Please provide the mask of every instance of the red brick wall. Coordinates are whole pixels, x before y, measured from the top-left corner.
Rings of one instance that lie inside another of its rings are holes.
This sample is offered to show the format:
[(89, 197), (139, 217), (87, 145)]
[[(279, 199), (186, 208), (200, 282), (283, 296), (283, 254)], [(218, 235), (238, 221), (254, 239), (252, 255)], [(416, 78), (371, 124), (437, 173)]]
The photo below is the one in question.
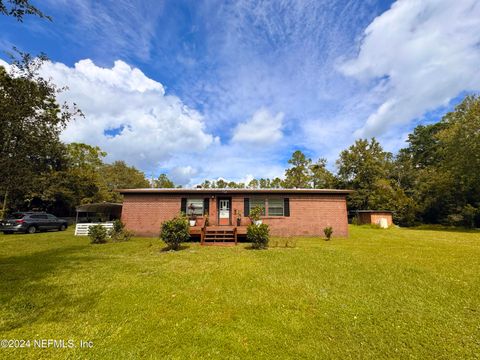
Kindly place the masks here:
[(180, 213), (181, 207), (181, 200), (182, 196), (175, 195), (145, 194), (125, 194), (122, 209), (122, 220), (128, 229), (138, 235), (155, 236), (159, 236), (161, 223), (171, 218)]
[[(323, 236), (323, 229), (328, 226), (333, 226), (333, 236), (342, 237), (348, 236), (348, 230), (346, 200), (344, 195), (328, 194), (322, 195), (299, 194), (286, 195), (290, 200), (290, 217), (263, 217), (263, 222), (269, 225), (273, 236), (292, 236), (296, 235), (315, 236)], [(171, 218), (180, 212), (181, 198), (189, 196), (157, 194), (125, 194), (122, 213), (122, 220), (128, 229), (139, 235), (155, 236), (159, 234), (161, 223), (166, 220)], [(244, 216), (244, 195), (233, 194), (232, 199), (232, 225), (236, 224), (236, 212), (241, 212)], [(217, 221), (217, 209), (216, 198), (210, 197), (210, 211), (209, 220), (211, 225), (215, 225)], [(251, 221), (243, 216), (241, 225), (248, 225)], [(202, 198), (208, 197), (208, 196), (196, 196)], [(245, 196), (252, 197), (250, 194)]]
[(341, 195), (295, 195), (290, 197), (290, 217), (265, 217), (264, 222), (270, 225), (272, 235), (285, 236), (299, 235), (316, 236), (324, 236), (323, 228), (330, 226), (333, 228), (333, 237), (344, 237), (348, 236), (348, 224), (346, 202), (345, 196)]

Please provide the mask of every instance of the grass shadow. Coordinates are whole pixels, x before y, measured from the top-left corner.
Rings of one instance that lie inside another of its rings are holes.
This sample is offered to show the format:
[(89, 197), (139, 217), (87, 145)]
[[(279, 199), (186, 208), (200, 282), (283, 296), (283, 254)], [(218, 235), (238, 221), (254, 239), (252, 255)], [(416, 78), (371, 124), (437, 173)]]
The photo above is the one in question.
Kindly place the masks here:
[(249, 250), (257, 250), (259, 251), (264, 250), (268, 250), (269, 248), (270, 247), (262, 248), (258, 248), (251, 245), (248, 245), (244, 247), (244, 249)]
[(476, 229), (461, 227), (448, 226), (440, 225), (427, 224), (425, 225), (421, 225), (413, 227), (407, 227), (402, 229), (409, 230), (419, 230), (448, 232), (469, 233), (480, 233), (480, 229)]
[(162, 252), (179, 251), (185, 250), (190, 248), (190, 246), (186, 245), (181, 245), (177, 248), (179, 249), (173, 249), (172, 247), (168, 246), (165, 247), (160, 250)]
[(63, 313), (71, 313), (72, 307), (75, 313), (86, 311), (96, 303), (98, 297), (91, 293), (73, 296), (69, 290), (72, 286), (67, 283), (63, 284), (56, 281), (56, 273), (64, 271), (71, 271), (78, 263), (96, 259), (92, 257), (73, 255), (89, 246), (71, 246), (32, 253), (27, 255), (4, 257), (0, 258), (0, 301), (2, 305), (0, 321), (0, 333), (32, 324), (41, 318), (44, 319), (46, 315), (49, 321), (60, 321), (64, 318), (61, 312), (51, 314), (51, 309), (61, 307)]

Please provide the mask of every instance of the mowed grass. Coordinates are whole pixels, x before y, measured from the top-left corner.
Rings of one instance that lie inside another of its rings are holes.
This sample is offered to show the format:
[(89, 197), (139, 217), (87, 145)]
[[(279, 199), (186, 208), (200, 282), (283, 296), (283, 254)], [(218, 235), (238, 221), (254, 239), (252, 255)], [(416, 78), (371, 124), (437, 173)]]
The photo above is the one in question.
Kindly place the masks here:
[[(153, 238), (135, 238), (129, 242), (91, 245), (86, 237), (73, 237), (72, 231), (25, 235), (0, 235), (0, 339), (23, 339), (32, 341), (31, 348), (0, 348), (0, 358), (70, 358), (108, 359), (205, 358), (231, 359), (238, 358), (339, 358), (343, 359), (377, 358), (455, 359), (480, 357), (480, 232), (395, 229), (383, 230), (351, 226), (349, 239), (337, 239), (327, 242), (319, 238), (296, 238), (296, 248), (278, 247), (263, 251), (248, 250), (246, 243), (235, 247), (203, 247), (193, 243), (180, 252), (162, 252), (163, 243)], [(33, 339), (73, 339), (77, 347), (69, 349), (33, 349)], [(93, 348), (79, 348), (80, 340), (93, 341)]]

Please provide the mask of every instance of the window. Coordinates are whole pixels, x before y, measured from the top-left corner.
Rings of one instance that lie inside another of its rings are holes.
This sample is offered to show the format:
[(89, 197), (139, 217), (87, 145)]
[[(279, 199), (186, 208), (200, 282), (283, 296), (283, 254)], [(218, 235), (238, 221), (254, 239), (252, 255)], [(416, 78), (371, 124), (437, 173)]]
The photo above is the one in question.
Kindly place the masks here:
[(271, 216), (284, 216), (284, 200), (282, 199), (268, 199), (268, 215)]
[(47, 214), (49, 220), (55, 220), (56, 222), (57, 219), (58, 218), (53, 215), (49, 214)]
[(186, 206), (186, 211), (187, 215), (191, 215), (191, 214), (199, 216), (202, 216), (204, 211), (203, 206), (203, 199), (187, 199)]
[(262, 215), (263, 215), (267, 214), (265, 212), (266, 205), (265, 207), (265, 199), (253, 198), (251, 198), (250, 201), (250, 211), (254, 208), (258, 206), (263, 209)]
[(245, 198), (244, 204), (245, 214), (246, 214), (254, 208), (258, 206), (263, 209), (262, 215), (273, 216), (283, 216), (287, 217), (290, 216), (290, 212), (289, 199), (287, 198)]

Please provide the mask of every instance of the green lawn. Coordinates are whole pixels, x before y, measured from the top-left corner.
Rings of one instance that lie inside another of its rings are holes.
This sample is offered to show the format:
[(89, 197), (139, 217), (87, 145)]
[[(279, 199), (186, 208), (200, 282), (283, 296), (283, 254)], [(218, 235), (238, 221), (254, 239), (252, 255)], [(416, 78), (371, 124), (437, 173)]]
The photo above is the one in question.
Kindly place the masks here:
[[(455, 359), (480, 357), (480, 233), (430, 230), (389, 229), (382, 230), (351, 226), (349, 239), (334, 239), (328, 242), (318, 238), (299, 238), (295, 248), (276, 247), (265, 251), (247, 250), (245, 244), (234, 247), (203, 247), (193, 243), (180, 252), (162, 252), (162, 242), (153, 238), (135, 238), (129, 242), (91, 245), (86, 237), (73, 237), (72, 232), (26, 235), (0, 235), (0, 339), (23, 339), (32, 341), (30, 349), (0, 349), (0, 358), (112, 358), (117, 359), (140, 358), (342, 358), (378, 358)], [(34, 349), (33, 339), (74, 339), (77, 349)], [(93, 348), (78, 348), (80, 340), (93, 341)]]

